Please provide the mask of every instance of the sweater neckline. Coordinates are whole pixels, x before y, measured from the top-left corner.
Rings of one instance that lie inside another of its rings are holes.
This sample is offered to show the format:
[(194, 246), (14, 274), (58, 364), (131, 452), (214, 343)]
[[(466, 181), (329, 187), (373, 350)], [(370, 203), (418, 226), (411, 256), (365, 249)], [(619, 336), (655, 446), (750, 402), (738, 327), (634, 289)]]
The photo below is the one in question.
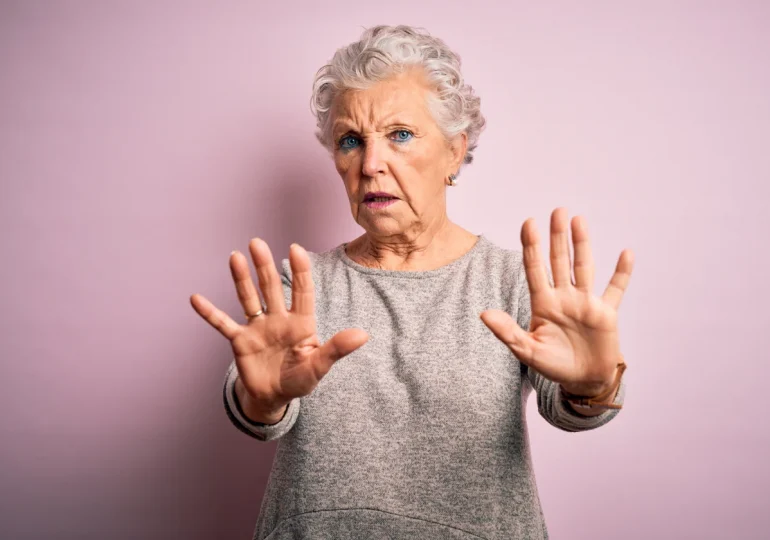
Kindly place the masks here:
[(348, 242), (340, 244), (335, 250), (337, 256), (344, 264), (361, 273), (386, 277), (418, 279), (437, 277), (445, 275), (461, 265), (467, 260), (475, 255), (488, 241), (485, 235), (482, 233), (477, 236), (478, 240), (466, 253), (444, 265), (434, 269), (428, 270), (392, 270), (375, 268), (364, 266), (350, 258), (345, 251)]

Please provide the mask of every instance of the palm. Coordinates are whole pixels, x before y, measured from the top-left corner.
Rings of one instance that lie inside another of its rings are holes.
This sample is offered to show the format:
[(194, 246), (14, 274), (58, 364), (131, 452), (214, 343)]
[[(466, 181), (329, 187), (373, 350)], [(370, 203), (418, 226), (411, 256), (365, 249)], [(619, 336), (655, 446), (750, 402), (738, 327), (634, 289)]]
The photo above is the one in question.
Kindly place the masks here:
[(602, 301), (581, 291), (573, 293), (556, 289), (552, 295), (536, 295), (532, 300), (532, 316), (530, 328), (531, 335), (536, 344), (532, 349), (531, 362), (539, 366), (543, 375), (552, 380), (566, 383), (591, 380), (602, 377), (601, 365), (593, 361), (599, 357), (617, 361), (619, 346), (616, 328), (617, 312)]
[(243, 332), (232, 339), (232, 347), (237, 367), (245, 385), (257, 395), (271, 395), (289, 397), (308, 395), (323, 376), (317, 368), (321, 345), (316, 332), (316, 321), (313, 315), (287, 313), (283, 318), (267, 318), (263, 324), (258, 318), (251, 321)]
[(252, 315), (246, 324), (239, 324), (201, 295), (193, 294), (189, 300), (196, 312), (231, 342), (239, 377), (249, 394), (266, 408), (276, 404), (286, 404), (292, 399), (310, 394), (337, 361), (365, 344), (369, 336), (364, 330), (353, 328), (342, 330), (321, 345), (316, 328), (314, 286), (308, 254), (298, 245), (290, 250), (289, 260), (292, 269), (291, 310), (285, 304), (281, 278), (277, 271), (269, 247), (261, 240), (253, 240), (249, 246), (265, 301), (264, 307), (251, 277), (246, 259), (238, 252), (231, 253), (230, 266), (236, 289), (244, 314)]
[(535, 369), (551, 380), (562, 384), (568, 391), (583, 395), (596, 395), (612, 383), (621, 353), (617, 328), (617, 311), (632, 271), (632, 254), (628, 249), (622, 253), (615, 272), (602, 297), (593, 296), (593, 264), (587, 232), (581, 220), (576, 218), (572, 221), (573, 239), (575, 246), (574, 284), (571, 277), (571, 263), (567, 233), (567, 217), (565, 209), (555, 209), (551, 219), (551, 261), (553, 268), (553, 283), (549, 278), (539, 252), (538, 239), (533, 220), (525, 221), (521, 233), (525, 267), (530, 294), (532, 315), (529, 332), (524, 330), (503, 310), (489, 310), (482, 313), (482, 319), (498, 338), (510, 347), (519, 360)]

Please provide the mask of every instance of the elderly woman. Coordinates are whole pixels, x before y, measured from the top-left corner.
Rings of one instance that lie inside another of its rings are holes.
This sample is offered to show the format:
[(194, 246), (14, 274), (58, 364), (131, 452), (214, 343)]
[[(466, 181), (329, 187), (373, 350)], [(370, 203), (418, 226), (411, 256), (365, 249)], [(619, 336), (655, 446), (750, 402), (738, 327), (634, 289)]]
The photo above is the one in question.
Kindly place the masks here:
[(544, 263), (533, 219), (525, 220), (521, 232), (522, 250), (504, 249), (450, 221), (446, 209), (446, 186), (455, 186), (460, 167), (471, 162), (484, 121), (471, 88), (462, 81), (459, 57), (440, 40), (414, 28), (380, 26), (366, 30), (359, 41), (341, 49), (316, 75), (312, 101), (321, 143), (329, 149), (346, 191), (353, 217), (365, 233), (324, 253), (312, 253), (293, 243), (278, 272), (267, 244), (256, 237), (248, 243), (265, 305), (252, 281), (246, 256), (233, 251), (229, 265), (247, 321), (240, 325), (200, 295), (190, 297), (194, 310), (231, 342), (234, 356), (223, 385), (225, 408), (236, 428), (261, 441), (278, 440), (277, 450), (255, 531), (255, 539), (499, 539), (548, 538), (534, 476), (525, 415), (528, 395), (535, 390), (539, 415), (559, 429), (572, 432), (598, 428), (616, 417), (624, 399), (623, 362), (618, 336), (617, 311), (632, 269), (631, 251), (624, 251), (603, 296), (593, 296), (593, 264), (585, 222), (577, 217), (571, 221), (575, 260), (573, 281), (566, 210), (556, 208), (550, 221), (550, 272)]

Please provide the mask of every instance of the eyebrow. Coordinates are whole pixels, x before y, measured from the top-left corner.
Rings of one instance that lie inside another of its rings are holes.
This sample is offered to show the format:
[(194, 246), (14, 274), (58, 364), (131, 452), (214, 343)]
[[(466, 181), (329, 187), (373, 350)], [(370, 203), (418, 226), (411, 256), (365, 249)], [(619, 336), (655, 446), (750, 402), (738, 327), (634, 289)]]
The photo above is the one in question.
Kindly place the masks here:
[[(345, 119), (340, 119), (335, 121), (332, 127), (332, 133), (334, 137), (338, 133), (340, 134), (350, 132), (358, 132), (349, 120)], [(400, 126), (411, 126), (415, 125), (404, 118), (399, 118), (394, 115), (386, 119), (387, 124), (385, 124), (385, 128)]]

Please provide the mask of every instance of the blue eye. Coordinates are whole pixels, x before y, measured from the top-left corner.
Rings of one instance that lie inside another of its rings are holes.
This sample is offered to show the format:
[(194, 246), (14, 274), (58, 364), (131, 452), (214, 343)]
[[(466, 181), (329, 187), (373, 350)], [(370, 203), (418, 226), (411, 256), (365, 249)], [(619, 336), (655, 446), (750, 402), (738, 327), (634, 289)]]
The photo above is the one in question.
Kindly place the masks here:
[(395, 141), (398, 142), (404, 142), (410, 140), (413, 136), (413, 135), (410, 131), (401, 129), (403, 130), (398, 130), (394, 132), (396, 136)]
[(346, 135), (340, 139), (339, 143), (341, 148), (345, 149), (349, 149), (354, 148), (358, 145), (358, 141), (354, 136)]

